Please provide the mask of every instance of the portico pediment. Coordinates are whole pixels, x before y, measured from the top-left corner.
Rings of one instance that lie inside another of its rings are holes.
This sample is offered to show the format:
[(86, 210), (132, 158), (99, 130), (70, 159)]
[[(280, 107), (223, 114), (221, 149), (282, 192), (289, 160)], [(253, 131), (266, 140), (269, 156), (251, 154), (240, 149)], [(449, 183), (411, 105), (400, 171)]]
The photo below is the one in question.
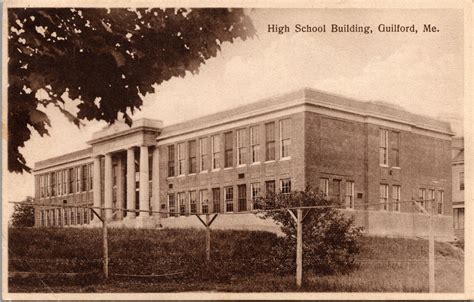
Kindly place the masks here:
[(136, 146), (148, 146), (156, 144), (156, 138), (161, 132), (163, 125), (162, 121), (158, 120), (145, 119), (141, 119), (133, 122), (131, 127), (123, 122), (118, 122), (103, 129), (97, 132), (92, 135), (92, 140), (87, 142), (92, 146), (92, 154), (103, 154), (125, 150), (128, 148)]

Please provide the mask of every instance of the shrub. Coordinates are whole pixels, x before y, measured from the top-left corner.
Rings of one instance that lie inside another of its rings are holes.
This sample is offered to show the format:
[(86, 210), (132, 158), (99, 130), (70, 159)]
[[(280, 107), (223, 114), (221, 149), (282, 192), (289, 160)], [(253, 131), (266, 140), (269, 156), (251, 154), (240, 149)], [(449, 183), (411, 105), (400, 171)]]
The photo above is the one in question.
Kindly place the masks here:
[(27, 197), (23, 202), (27, 203), (31, 203), (31, 205), (29, 204), (15, 204), (14, 207), (14, 211), (11, 218), (13, 228), (14, 227), (30, 227), (34, 226), (34, 207), (32, 206), (34, 199), (31, 197)]
[(296, 240), (296, 224), (291, 216), (285, 209), (293, 207), (308, 206), (324, 206), (324, 207), (304, 210), (303, 233), (303, 266), (305, 270), (310, 270), (316, 274), (347, 273), (356, 267), (355, 258), (360, 249), (361, 227), (356, 227), (352, 218), (347, 218), (335, 208), (340, 205), (307, 187), (304, 191), (294, 191), (290, 193), (269, 194), (257, 199), (255, 206), (257, 209), (278, 211), (262, 212), (262, 218), (273, 218), (281, 227), (282, 232), (286, 235), (282, 244), (275, 246), (275, 264), (280, 272), (284, 273), (295, 270)]

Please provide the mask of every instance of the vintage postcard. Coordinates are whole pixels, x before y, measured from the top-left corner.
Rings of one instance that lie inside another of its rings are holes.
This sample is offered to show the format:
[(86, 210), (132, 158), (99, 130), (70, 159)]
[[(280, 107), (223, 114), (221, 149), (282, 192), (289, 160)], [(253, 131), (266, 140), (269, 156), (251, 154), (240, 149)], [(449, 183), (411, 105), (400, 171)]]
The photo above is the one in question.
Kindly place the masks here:
[(465, 1), (426, 2), (391, 1), (225, 2), (169, 1), (157, 2), (110, 1), (7, 1), (3, 8), (3, 111), (2, 298), (7, 300), (28, 299), (54, 300), (59, 299), (399, 299), (473, 298), (472, 253), (472, 68), (472, 3)]

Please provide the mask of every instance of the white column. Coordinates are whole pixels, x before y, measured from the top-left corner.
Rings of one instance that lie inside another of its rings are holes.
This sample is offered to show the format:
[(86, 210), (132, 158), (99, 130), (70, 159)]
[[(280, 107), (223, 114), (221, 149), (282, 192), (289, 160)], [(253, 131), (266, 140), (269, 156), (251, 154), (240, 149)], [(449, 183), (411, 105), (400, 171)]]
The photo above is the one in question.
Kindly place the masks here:
[[(112, 206), (112, 198), (113, 200), (112, 193), (113, 180), (112, 177), (112, 155), (109, 153), (105, 155), (104, 182), (104, 207), (107, 208), (111, 208)], [(112, 216), (112, 209), (106, 209), (105, 212), (105, 218), (108, 219)]]
[[(139, 187), (139, 206), (140, 210), (149, 211), (149, 163), (148, 146), (140, 146), (140, 154)], [(143, 218), (149, 216), (149, 212), (140, 212), (139, 216)]]
[[(116, 175), (117, 181), (117, 201), (116, 203), (118, 208), (125, 208), (123, 195), (124, 189), (122, 180), (124, 176), (122, 172), (123, 165), (123, 161), (121, 155), (117, 160), (117, 177)], [(122, 219), (123, 219), (125, 212), (120, 210), (118, 214), (117, 212), (117, 218)]]
[[(93, 206), (96, 207), (100, 207), (101, 205), (101, 172), (100, 168), (101, 169), (100, 165), (101, 161), (99, 156), (95, 156), (94, 158), (93, 165)], [(93, 219), (93, 223), (99, 222), (100, 221), (94, 214)], [(100, 210), (100, 209), (95, 208), (97, 209), (93, 209), (98, 213), (102, 212)]]
[[(127, 198), (126, 202), (127, 204), (126, 209), (135, 209), (135, 196), (136, 192), (135, 165), (135, 160), (134, 147), (127, 149), (127, 173), (126, 177), (127, 193)], [(126, 212), (126, 219), (131, 219), (136, 217), (136, 212)]]
[[(153, 210), (155, 211), (159, 211), (160, 209), (160, 203), (159, 178), (159, 174), (160, 170), (159, 163), (159, 155), (158, 146), (156, 146), (153, 151), (152, 173), (152, 190)], [(160, 217), (160, 215), (158, 214), (154, 214), (154, 216)]]

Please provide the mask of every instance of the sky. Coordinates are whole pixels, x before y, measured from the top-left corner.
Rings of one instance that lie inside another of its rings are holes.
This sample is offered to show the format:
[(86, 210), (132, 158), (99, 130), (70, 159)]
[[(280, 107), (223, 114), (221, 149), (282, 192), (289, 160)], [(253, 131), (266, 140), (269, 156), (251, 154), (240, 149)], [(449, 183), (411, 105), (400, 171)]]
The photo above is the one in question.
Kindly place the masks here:
[[(257, 35), (254, 39), (225, 44), (216, 58), (208, 60), (197, 75), (187, 74), (186, 78), (175, 78), (157, 87), (155, 93), (144, 97), (143, 109), (135, 114), (134, 119), (143, 117), (162, 120), (165, 126), (182, 121), (253, 102), (259, 99), (305, 87), (313, 88), (368, 101), (383, 101), (401, 106), (409, 111), (450, 121), (453, 131), (458, 135), (463, 135), (463, 15), (461, 10), (354, 9), (256, 9), (248, 11), (257, 30)], [(40, 137), (35, 133), (22, 150), (29, 165), (33, 166), (34, 162), (89, 147), (86, 142), (91, 139), (92, 133), (103, 128), (107, 124), (99, 122), (88, 122), (80, 130), (53, 108), (46, 108), (45, 112), (49, 115), (52, 123), (49, 137)], [(8, 201), (18, 201), (34, 193), (34, 178), (27, 173), (22, 175), (10, 174), (6, 182)], [(330, 31), (331, 24), (372, 26), (373, 34), (353, 33), (297, 33), (293, 30), (296, 24), (307, 25), (326, 25), (326, 30)], [(415, 25), (419, 33), (381, 33), (376, 30), (379, 24)], [(283, 34), (268, 32), (268, 24), (289, 25), (291, 32)], [(423, 24), (431, 24), (439, 28), (439, 32), (423, 33)]]

